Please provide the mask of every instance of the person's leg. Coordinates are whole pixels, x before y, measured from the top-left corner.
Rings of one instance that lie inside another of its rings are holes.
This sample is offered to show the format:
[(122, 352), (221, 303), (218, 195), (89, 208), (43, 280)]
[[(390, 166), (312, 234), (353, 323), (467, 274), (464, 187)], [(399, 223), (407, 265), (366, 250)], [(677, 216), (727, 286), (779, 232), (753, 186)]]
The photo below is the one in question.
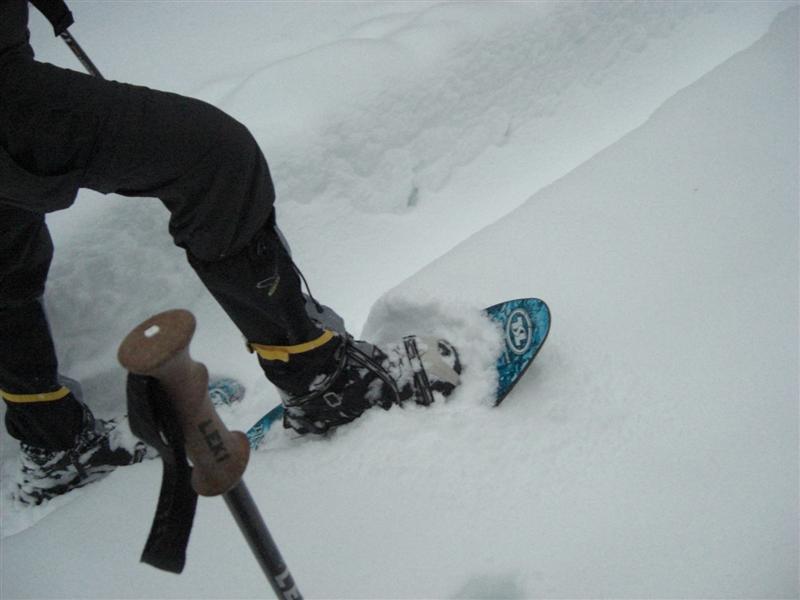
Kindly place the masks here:
[[(266, 161), (249, 130), (221, 111), (205, 103), (178, 95), (97, 79), (20, 57), (0, 71), (0, 169), (6, 153), (6, 176), (0, 184), (11, 188), (7, 201), (42, 213), (69, 206), (80, 187), (130, 196), (159, 197), (171, 213), (169, 227), (176, 244), (185, 249), (190, 263), (208, 289), (250, 342), (263, 345), (294, 345), (320, 339), (324, 331), (308, 316), (296, 269), (275, 227), (273, 211), (274, 190)], [(316, 348), (310, 365), (295, 361), (290, 369), (261, 362), (268, 377), (285, 388), (292, 382), (303, 389), (315, 376), (316, 366), (331, 363), (335, 347)]]
[(83, 423), (83, 409), (70, 390), (59, 383), (56, 354), (41, 300), (52, 255), (52, 243), (42, 215), (0, 204), (0, 392), (6, 404), (6, 427), (12, 436), (29, 445), (59, 449), (71, 449)]
[(266, 375), (283, 390), (288, 412), (312, 423), (295, 427), (302, 431), (317, 431), (352, 420), (372, 404), (389, 405), (400, 396), (382, 364), (386, 355), (371, 346), (368, 352), (356, 352), (348, 335), (325, 332), (308, 316), (294, 265), (275, 229), (273, 214), (274, 191), (267, 164), (255, 140), (244, 126), (207, 103), (172, 94), (93, 78), (48, 65), (20, 60), (0, 74), (0, 112), (12, 117), (0, 120), (0, 142), (5, 141), (9, 156), (22, 170), (40, 177), (48, 193), (39, 193), (51, 205), (58, 196), (60, 207), (68, 206), (80, 186), (106, 193), (159, 198), (171, 212), (170, 229), (176, 244), (184, 248), (198, 275), (258, 353)]
[(96, 420), (80, 400), (79, 385), (59, 376), (56, 354), (41, 299), (52, 255), (52, 243), (42, 215), (0, 203), (0, 393), (6, 406), (6, 426), (10, 435), (20, 441), (20, 467), (15, 495), (21, 503), (34, 504), (88, 483), (108, 473), (115, 467), (141, 461), (148, 452), (143, 444), (135, 442), (127, 443), (127, 436), (121, 435), (115, 422)]
[(159, 198), (171, 212), (169, 227), (176, 244), (185, 249), (199, 276), (249, 340), (265, 343), (285, 343), (320, 334), (306, 315), (300, 285), (287, 253), (275, 233), (273, 215), (274, 190), (267, 163), (255, 139), (243, 125), (210, 104), (178, 95), (95, 78), (22, 58), (8, 68), (9, 76), (0, 85), (4, 92), (0, 107), (9, 117), (0, 119), (0, 142), (4, 141), (10, 157), (24, 170), (40, 177), (44, 188), (54, 177), (79, 172), (78, 180), (64, 179), (59, 201), (50, 194), (38, 209), (42, 212), (69, 205), (80, 187), (121, 195)]
[(309, 317), (305, 309), (306, 301), (302, 293), (301, 282), (295, 266), (275, 226), (272, 215), (240, 253), (213, 261), (201, 260), (191, 253), (187, 253), (190, 264), (206, 286), (248, 341), (255, 343), (282, 345), (298, 344), (315, 339), (323, 332)]

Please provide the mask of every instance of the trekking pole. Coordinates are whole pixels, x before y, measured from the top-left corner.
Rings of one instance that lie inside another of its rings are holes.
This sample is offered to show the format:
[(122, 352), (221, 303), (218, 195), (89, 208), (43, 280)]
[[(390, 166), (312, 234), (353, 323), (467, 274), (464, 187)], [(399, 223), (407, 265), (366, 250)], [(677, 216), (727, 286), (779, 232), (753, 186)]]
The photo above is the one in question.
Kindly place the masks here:
[(52, 26), (56, 36), (61, 37), (62, 39), (72, 51), (88, 73), (98, 78), (104, 79), (97, 68), (75, 39), (67, 29), (74, 24), (74, 17), (63, 0), (31, 0), (32, 4), (45, 16)]
[[(186, 511), (174, 508), (182, 496), (179, 478), (169, 482), (168, 470), (171, 453), (163, 438), (170, 438), (170, 420), (177, 424), (186, 453), (194, 465), (191, 471), (191, 486), (197, 494), (204, 496), (222, 495), (243, 534), (278, 598), (286, 600), (303, 600), (300, 593), (242, 478), (249, 458), (248, 438), (241, 432), (228, 430), (219, 417), (208, 395), (208, 372), (204, 365), (193, 360), (189, 353), (189, 345), (196, 327), (195, 317), (186, 310), (171, 310), (152, 317), (131, 331), (120, 346), (118, 354), (119, 361), (130, 373), (128, 385), (130, 407), (132, 389), (141, 383), (155, 385), (161, 396), (150, 394), (152, 413), (142, 416), (141, 407), (137, 408), (140, 429), (152, 428), (144, 434), (158, 449), (167, 448), (163, 454), (165, 470), (159, 506), (143, 560), (164, 569), (181, 572), (185, 557), (174, 557), (173, 541), (165, 531), (176, 529), (174, 520), (186, 520), (185, 513), (190, 510), (188, 529), (194, 514), (193, 503)], [(181, 536), (184, 544), (188, 539), (188, 530), (184, 530)], [(154, 414), (162, 409), (169, 404), (169, 413)], [(134, 413), (130, 424), (134, 427)]]
[(68, 30), (65, 30), (58, 35), (67, 45), (72, 51), (76, 57), (81, 63), (88, 73), (100, 79), (104, 79), (102, 75), (94, 64), (75, 39)]

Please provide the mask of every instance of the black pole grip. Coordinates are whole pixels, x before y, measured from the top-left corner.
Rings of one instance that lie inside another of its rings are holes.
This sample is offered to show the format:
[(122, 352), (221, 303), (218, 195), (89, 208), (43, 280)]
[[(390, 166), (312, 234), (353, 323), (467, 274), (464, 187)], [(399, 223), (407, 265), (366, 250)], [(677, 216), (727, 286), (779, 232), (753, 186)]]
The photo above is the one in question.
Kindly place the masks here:
[(63, 0), (29, 0), (34, 7), (45, 16), (52, 26), (56, 36), (61, 36), (63, 32), (75, 22), (72, 14)]

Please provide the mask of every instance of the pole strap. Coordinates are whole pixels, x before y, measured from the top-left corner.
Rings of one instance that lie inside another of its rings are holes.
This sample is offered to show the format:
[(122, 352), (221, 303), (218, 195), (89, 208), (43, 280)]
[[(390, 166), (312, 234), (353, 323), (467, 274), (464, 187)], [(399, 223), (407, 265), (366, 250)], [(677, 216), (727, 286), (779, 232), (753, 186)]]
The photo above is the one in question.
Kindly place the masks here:
[(191, 484), (192, 469), (187, 458), (183, 434), (174, 413), (171, 402), (157, 379), (129, 373), (127, 381), (127, 400), (130, 426), (134, 434), (158, 451), (163, 463), (162, 483), (153, 523), (140, 561), (169, 572), (181, 573), (185, 567), (187, 546), (193, 523), (198, 496)]

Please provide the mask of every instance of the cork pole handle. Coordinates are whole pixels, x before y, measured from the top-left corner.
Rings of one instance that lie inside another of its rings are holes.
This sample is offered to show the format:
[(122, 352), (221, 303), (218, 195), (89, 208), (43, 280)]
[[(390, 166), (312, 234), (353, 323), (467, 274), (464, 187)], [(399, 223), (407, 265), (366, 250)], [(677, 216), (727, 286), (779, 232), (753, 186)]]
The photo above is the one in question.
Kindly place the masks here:
[(249, 457), (249, 444), (243, 432), (228, 430), (219, 417), (208, 395), (208, 372), (204, 365), (193, 360), (189, 352), (189, 346), (196, 327), (195, 317), (187, 310), (171, 310), (151, 317), (132, 330), (121, 344), (118, 353), (119, 362), (131, 373), (153, 377), (159, 381), (171, 402), (184, 435), (187, 454), (193, 464), (192, 486), (200, 496), (213, 496), (226, 493), (239, 483), (246, 468)]

